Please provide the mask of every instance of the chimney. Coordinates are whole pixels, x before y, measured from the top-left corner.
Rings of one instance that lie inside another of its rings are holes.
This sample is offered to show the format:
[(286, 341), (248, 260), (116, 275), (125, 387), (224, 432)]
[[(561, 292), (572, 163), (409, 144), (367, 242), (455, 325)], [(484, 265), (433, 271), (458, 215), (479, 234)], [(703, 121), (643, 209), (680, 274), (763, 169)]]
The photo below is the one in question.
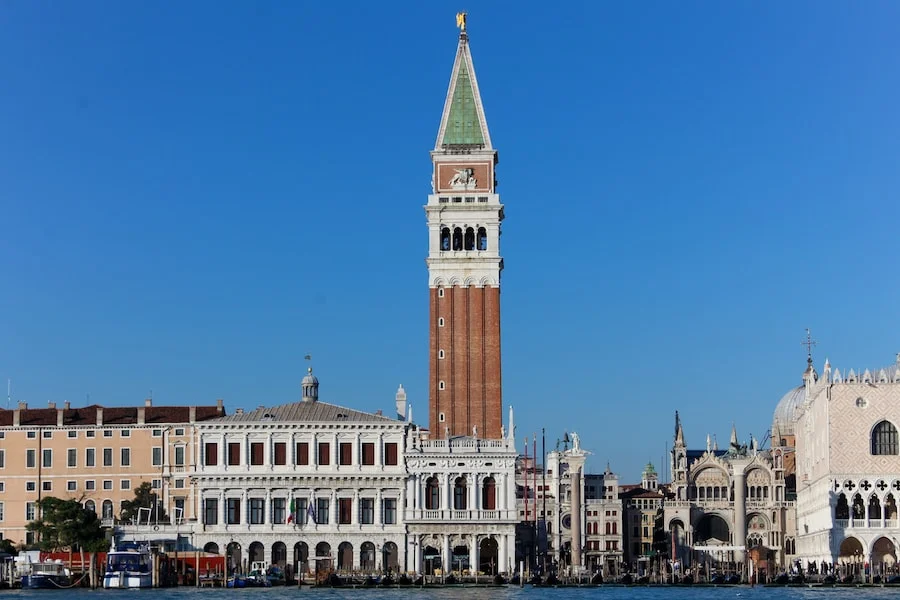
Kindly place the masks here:
[(103, 411), (103, 407), (99, 406), (98, 406), (96, 410), (96, 425), (98, 426), (102, 426), (103, 424), (103, 416), (104, 418)]
[(63, 427), (64, 423), (64, 409), (58, 409), (57, 412), (57, 426), (59, 427)]
[(238, 408), (235, 410), (235, 414), (240, 415), (244, 414), (244, 412), (243, 408)]
[(145, 398), (145, 402), (144, 406), (147, 407), (152, 407), (152, 398), (147, 398), (146, 400)]
[(20, 423), (20, 409), (17, 409), (13, 410), (13, 427), (19, 427)]
[(56, 409), (56, 403), (53, 401), (48, 401), (48, 408), (52, 409)]
[(376, 416), (382, 416), (382, 411), (381, 409), (377, 409), (375, 413)]
[(219, 415), (224, 414), (224, 400), (220, 398), (216, 400), (217, 411)]
[(195, 423), (196, 421), (196, 406), (190, 406), (189, 409), (189, 422), (191, 423)]
[(18, 404), (18, 409), (21, 410), (26, 410), (29, 408), (28, 407), (27, 403), (23, 401), (19, 401)]
[(141, 426), (145, 424), (145, 415), (146, 407), (137, 407), (137, 425)]
[(69, 410), (71, 408), (70, 403), (70, 401), (65, 401), (64, 404), (64, 408), (65, 410)]

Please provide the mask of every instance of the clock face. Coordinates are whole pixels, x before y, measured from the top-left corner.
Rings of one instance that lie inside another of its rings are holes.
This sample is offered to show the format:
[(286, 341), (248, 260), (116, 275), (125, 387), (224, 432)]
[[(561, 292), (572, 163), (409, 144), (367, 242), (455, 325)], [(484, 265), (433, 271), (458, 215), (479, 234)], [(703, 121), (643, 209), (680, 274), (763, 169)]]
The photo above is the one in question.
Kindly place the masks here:
[(572, 528), (571, 527), (571, 514), (567, 514), (562, 517), (561, 523), (563, 528), (568, 529)]

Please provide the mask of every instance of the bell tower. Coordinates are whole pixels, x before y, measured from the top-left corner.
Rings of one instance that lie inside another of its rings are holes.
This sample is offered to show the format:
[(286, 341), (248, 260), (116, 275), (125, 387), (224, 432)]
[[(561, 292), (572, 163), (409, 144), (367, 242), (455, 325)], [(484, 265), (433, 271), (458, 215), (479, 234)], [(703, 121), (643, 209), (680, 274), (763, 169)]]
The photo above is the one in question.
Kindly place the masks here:
[(476, 434), (480, 438), (500, 439), (502, 418), (500, 328), (500, 276), (503, 266), (499, 245), (503, 206), (496, 191), (495, 170), (499, 155), (492, 145), (470, 51), (464, 14), (456, 19), (461, 30), (436, 142), (431, 154), (433, 165), (432, 190), (425, 208), (428, 228), (429, 316), (429, 397), (431, 438)]

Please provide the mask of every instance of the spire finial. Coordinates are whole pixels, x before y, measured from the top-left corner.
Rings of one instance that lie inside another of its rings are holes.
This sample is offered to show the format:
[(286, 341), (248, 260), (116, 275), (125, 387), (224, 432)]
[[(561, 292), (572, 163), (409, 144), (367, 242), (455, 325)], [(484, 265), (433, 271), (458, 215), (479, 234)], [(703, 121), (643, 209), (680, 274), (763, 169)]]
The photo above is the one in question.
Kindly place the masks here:
[(462, 35), (466, 33), (467, 17), (467, 12), (463, 11), (456, 14), (456, 22), (457, 26), (460, 30)]
[(812, 367), (812, 362), (811, 351), (812, 347), (816, 346), (817, 342), (811, 338), (811, 333), (809, 328), (806, 328), (806, 339), (800, 343), (802, 346), (806, 346), (808, 355), (807, 360), (808, 365)]

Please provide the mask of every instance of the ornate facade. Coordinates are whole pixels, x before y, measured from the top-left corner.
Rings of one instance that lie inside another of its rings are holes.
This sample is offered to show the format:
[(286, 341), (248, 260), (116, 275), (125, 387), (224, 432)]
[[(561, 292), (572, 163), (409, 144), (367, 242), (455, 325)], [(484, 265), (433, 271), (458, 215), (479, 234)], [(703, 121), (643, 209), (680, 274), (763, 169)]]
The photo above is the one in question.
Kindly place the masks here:
[(676, 430), (672, 458), (672, 491), (675, 499), (665, 502), (664, 527), (672, 539), (671, 546), (682, 568), (731, 570), (743, 576), (745, 558), (753, 559), (754, 567), (771, 575), (784, 570), (786, 563), (784, 548), (786, 537), (794, 532), (794, 503), (787, 499), (783, 455), (779, 449), (761, 450), (754, 439), (749, 445), (740, 444), (733, 427), (728, 450), (719, 450), (708, 437), (706, 450), (689, 450), (686, 446), (681, 422), (676, 412)]
[(796, 546), (797, 554), (809, 563), (832, 563), (864, 573), (867, 567), (871, 575), (895, 573), (900, 536), (897, 505), (900, 498), (900, 444), (897, 439), (900, 422), (900, 355), (896, 363), (883, 368), (842, 373), (826, 361), (820, 378), (809, 362), (801, 387), (794, 391), (795, 400), (789, 415), (796, 441), (797, 497), (798, 536)]

